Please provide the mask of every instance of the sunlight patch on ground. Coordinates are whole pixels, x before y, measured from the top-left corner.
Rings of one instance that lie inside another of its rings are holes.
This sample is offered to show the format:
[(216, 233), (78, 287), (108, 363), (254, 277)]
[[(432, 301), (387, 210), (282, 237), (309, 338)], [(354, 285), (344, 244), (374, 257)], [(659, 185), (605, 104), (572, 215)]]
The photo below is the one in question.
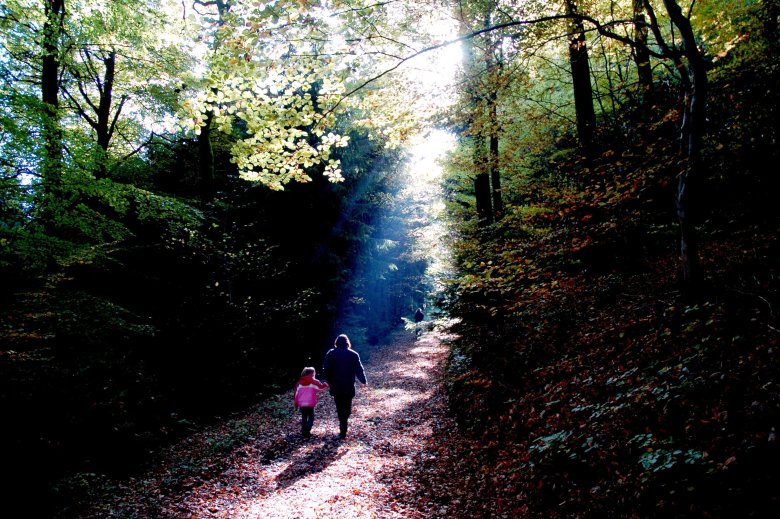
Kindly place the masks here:
[(403, 361), (398, 361), (388, 365), (388, 369), (396, 376), (411, 377), (423, 379), (430, 378), (431, 374), (426, 371), (426, 366), (417, 364), (411, 366), (407, 363)]
[(429, 392), (418, 392), (416, 393), (396, 391), (386, 391), (373, 400), (370, 406), (376, 413), (377, 417), (381, 417), (391, 413), (398, 413), (410, 406), (430, 398), (431, 396)]
[[(415, 339), (414, 334), (398, 333), (389, 345), (374, 351), (364, 363), (371, 386), (357, 390), (347, 439), (337, 439), (338, 422), (332, 397), (324, 393), (316, 409), (312, 438), (303, 439), (300, 432), (300, 416), (295, 412), (281, 420), (270, 416), (280, 408), (274, 406), (257, 410), (243, 420), (258, 430), (252, 438), (224, 455), (201, 458), (190, 450), (179, 452), (169, 467), (126, 483), (127, 493), (109, 506), (124, 513), (123, 517), (199, 517), (251, 519), (340, 518), (420, 519), (430, 517), (453, 517), (445, 505), (429, 510), (428, 503), (402, 498), (414, 494), (412, 474), (436, 455), (426, 451), (437, 415), (431, 410), (444, 402), (437, 392), (447, 348), (439, 343)], [(277, 401), (291, 407), (291, 394), (284, 394)], [(199, 445), (215, 437), (212, 433), (194, 443)], [(192, 473), (180, 477), (175, 474), (186, 468)], [(105, 513), (84, 516), (96, 519), (107, 517)], [(181, 466), (183, 460), (189, 460), (190, 468)]]
[(380, 468), (384, 468), (387, 461), (371, 454), (367, 447), (357, 444), (346, 443), (340, 448), (344, 455), (338, 458), (338, 462), (330, 465), (322, 471), (301, 477), (291, 485), (279, 485), (276, 490), (268, 495), (248, 504), (242, 517), (261, 517), (271, 519), (278, 519), (328, 517), (403, 517), (384, 505), (387, 501), (388, 489), (386, 485), (373, 481), (369, 491), (363, 483), (365, 478), (370, 479)]
[(436, 353), (433, 349), (430, 344), (421, 345), (411, 349), (408, 353), (418, 359), (418, 363), (420, 363), (420, 358), (422, 361), (422, 363), (431, 366), (434, 364), (433, 359), (431, 359), (426, 363), (424, 355)]
[(415, 461), (413, 455), (422, 443), (409, 440), (411, 435), (429, 435), (431, 431), (428, 425), (414, 422), (412, 418), (427, 406), (433, 392), (432, 380), (436, 374), (436, 363), (441, 361), (443, 349), (434, 345), (417, 346), (411, 339), (404, 347), (372, 360), (382, 366), (366, 367), (375, 382), (369, 388), (359, 388), (355, 400), (348, 438), (343, 442), (335, 439), (336, 426), (335, 409), (330, 398), (323, 398), (318, 408), (312, 439), (292, 454), (264, 469), (269, 493), (242, 502), (241, 510), (235, 509), (227, 517), (282, 519), (299, 518), (381, 518), (394, 519), (416, 517), (408, 511), (408, 504), (392, 499), (400, 482), (384, 475), (407, 471)]

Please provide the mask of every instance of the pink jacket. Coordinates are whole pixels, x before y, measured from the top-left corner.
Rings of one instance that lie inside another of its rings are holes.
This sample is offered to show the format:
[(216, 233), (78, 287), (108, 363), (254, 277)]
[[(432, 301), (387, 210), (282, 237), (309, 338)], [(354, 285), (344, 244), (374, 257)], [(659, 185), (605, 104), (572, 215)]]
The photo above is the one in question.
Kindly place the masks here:
[(296, 407), (315, 407), (317, 403), (317, 393), (322, 390), (326, 389), (328, 386), (310, 375), (308, 375), (300, 378), (295, 387), (294, 403)]

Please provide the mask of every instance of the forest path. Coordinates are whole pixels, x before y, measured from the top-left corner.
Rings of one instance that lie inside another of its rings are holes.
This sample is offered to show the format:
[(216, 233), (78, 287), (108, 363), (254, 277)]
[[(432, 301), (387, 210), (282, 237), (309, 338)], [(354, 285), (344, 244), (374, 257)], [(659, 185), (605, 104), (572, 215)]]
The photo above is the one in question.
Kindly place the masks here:
[[(325, 392), (321, 393), (311, 439), (303, 439), (300, 432), (300, 419), (298, 413), (280, 412), (285, 406), (292, 407), (292, 392), (276, 397), (244, 417), (197, 434), (171, 449), (162, 465), (153, 472), (123, 483), (116, 498), (97, 507), (85, 517), (236, 518), (405, 518), (450, 516), (441, 495), (428, 500), (429, 489), (419, 488), (420, 471), (447, 469), (440, 461), (431, 463), (442, 449), (435, 437), (435, 430), (451, 430), (446, 415), (446, 400), (442, 392), (443, 366), (447, 351), (440, 334), (430, 331), (417, 339), (411, 331), (397, 332), (385, 344), (362, 353), (369, 385), (358, 388), (347, 438), (341, 441), (337, 436), (338, 423), (332, 398)], [(242, 428), (253, 430), (246, 440), (216, 454), (218, 445), (229, 441), (231, 433)], [(449, 479), (445, 473), (437, 477), (423, 477), (427, 482)]]

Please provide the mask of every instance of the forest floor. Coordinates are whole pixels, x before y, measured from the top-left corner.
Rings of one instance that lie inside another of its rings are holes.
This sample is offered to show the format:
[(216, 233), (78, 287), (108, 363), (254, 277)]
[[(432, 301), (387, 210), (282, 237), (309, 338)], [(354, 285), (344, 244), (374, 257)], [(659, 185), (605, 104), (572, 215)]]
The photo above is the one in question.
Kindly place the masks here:
[[(292, 410), (292, 391), (261, 403), (247, 414), (196, 433), (169, 449), (156, 467), (118, 484), (112, 496), (92, 505), (81, 517), (229, 518), (424, 518), (458, 516), (458, 506), (471, 501), (462, 477), (453, 477), (457, 466), (467, 469), (466, 438), (459, 438), (447, 413), (447, 401), (443, 389), (444, 365), (447, 353), (446, 334), (429, 330), (418, 338), (411, 331), (400, 331), (384, 344), (362, 353), (369, 384), (358, 388), (347, 438), (338, 439), (338, 423), (332, 398), (326, 392), (321, 395), (311, 439), (301, 438), (299, 416)], [(249, 431), (239, 442), (235, 441), (237, 431)]]

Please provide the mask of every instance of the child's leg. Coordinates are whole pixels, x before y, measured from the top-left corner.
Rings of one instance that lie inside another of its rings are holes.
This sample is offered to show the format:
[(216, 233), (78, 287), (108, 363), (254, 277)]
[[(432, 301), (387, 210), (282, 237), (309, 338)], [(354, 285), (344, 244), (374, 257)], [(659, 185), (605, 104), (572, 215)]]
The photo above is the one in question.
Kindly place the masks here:
[(301, 429), (304, 434), (306, 430), (307, 420), (307, 408), (303, 407), (300, 407), (299, 410), (301, 414)]
[(309, 437), (311, 429), (313, 425), (314, 411), (314, 407), (301, 407), (302, 425), (302, 434)]
[(311, 410), (308, 421), (308, 428), (310, 432), (312, 428), (314, 423), (315, 413), (315, 408), (312, 407)]

